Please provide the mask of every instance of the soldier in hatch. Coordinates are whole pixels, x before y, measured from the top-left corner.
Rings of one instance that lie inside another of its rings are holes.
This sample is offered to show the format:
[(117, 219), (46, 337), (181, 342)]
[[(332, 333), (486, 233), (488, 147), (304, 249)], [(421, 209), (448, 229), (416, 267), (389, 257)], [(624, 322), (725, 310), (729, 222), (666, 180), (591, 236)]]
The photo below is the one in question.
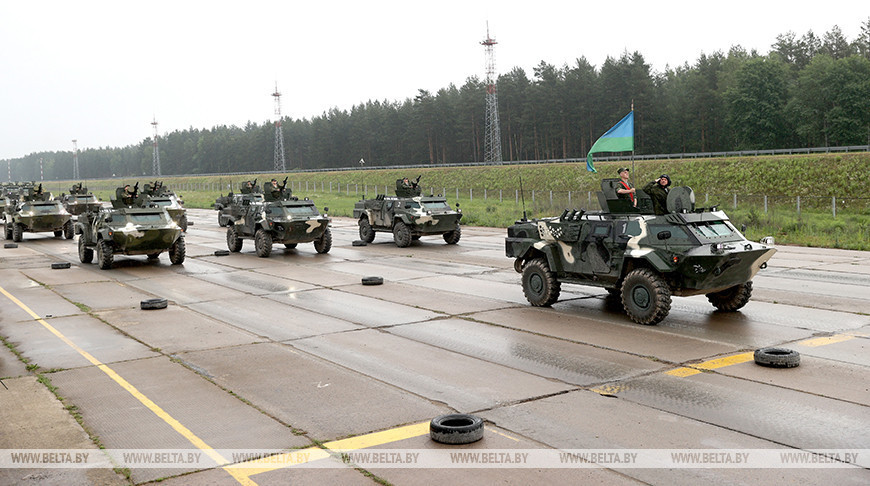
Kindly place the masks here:
[(620, 177), (619, 183), (616, 187), (616, 192), (618, 197), (624, 199), (630, 199), (633, 206), (636, 206), (636, 190), (629, 179), (629, 167), (618, 168), (618, 173)]
[(666, 174), (662, 174), (659, 178), (651, 182), (644, 186), (643, 191), (651, 197), (653, 204), (654, 211), (656, 215), (663, 215), (667, 213), (667, 199), (671, 182), (670, 177)]

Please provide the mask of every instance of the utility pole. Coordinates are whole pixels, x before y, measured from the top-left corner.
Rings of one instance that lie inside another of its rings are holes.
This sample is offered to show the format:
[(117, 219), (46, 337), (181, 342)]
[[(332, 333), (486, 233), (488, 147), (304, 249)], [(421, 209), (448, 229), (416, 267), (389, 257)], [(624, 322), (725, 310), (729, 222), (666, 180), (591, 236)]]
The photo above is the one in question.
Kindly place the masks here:
[(281, 94), (278, 90), (276, 81), (275, 90), (272, 95), (275, 101), (275, 113), (276, 117), (275, 126), (274, 166), (274, 170), (282, 172), (286, 171), (285, 155), (284, 150), (284, 141), (282, 127), (281, 104), (280, 100)]
[(72, 141), (74, 145), (73, 169), (73, 180), (79, 179), (79, 164), (78, 159), (77, 140), (73, 139)]
[(156, 121), (156, 117), (154, 117), (151, 124), (154, 128), (153, 146), (152, 167), (152, 175), (157, 176), (161, 176), (161, 170), (159, 154), (158, 139), (158, 124)]
[(486, 84), (485, 141), (484, 146), (485, 162), (502, 162), (502, 156), (498, 107), (496, 82), (497, 78), (495, 66), (494, 47), (497, 42), (489, 36), (488, 21), (487, 24), (487, 38), (480, 44), (485, 46), (486, 54)]
[(43, 158), (40, 157), (39, 159), (40, 171), (40, 181), (44, 181), (43, 164)]

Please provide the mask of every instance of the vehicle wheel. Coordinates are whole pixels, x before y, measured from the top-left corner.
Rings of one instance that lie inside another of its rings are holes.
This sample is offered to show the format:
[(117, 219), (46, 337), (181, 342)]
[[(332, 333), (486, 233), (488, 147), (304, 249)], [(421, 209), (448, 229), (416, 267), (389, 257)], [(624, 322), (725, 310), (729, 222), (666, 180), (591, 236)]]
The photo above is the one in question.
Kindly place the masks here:
[(361, 279), (362, 285), (379, 285), (383, 284), (383, 277), (377, 276), (371, 276), (367, 277), (364, 277)]
[(272, 249), (273, 240), (271, 234), (262, 229), (258, 229), (255, 234), (255, 248), (258, 256), (264, 258), (270, 256)]
[(800, 366), (800, 354), (793, 350), (782, 348), (770, 347), (772, 348), (763, 348), (759, 349), (754, 352), (754, 359), (755, 363), (764, 366), (780, 368), (788, 368)]
[(375, 238), (375, 232), (371, 226), (370, 222), (366, 216), (362, 216), (359, 221), (359, 234), (361, 240), (367, 243), (371, 243)]
[(411, 233), (408, 227), (401, 221), (396, 221), (393, 227), (393, 234), (395, 243), (398, 247), (402, 248), (410, 246), (412, 241), (411, 237)]
[(736, 311), (746, 305), (751, 298), (752, 288), (752, 281), (723, 290), (719, 292), (707, 294), (706, 295), (711, 304), (721, 311), (731, 312)]
[(184, 233), (186, 231), (188, 227), (188, 220), (186, 214), (183, 214), (179, 219), (178, 223)]
[(73, 239), (74, 237), (74, 226), (72, 220), (68, 220), (64, 225), (63, 230), (64, 237), (67, 239)]
[(483, 438), (484, 426), (482, 419), (473, 415), (465, 414), (448, 414), (434, 418), (430, 423), (430, 438), (439, 443), (459, 445), (473, 443)]
[(57, 230), (53, 232), (54, 236), (55, 237), (59, 237), (63, 236), (63, 230)]
[(290, 249), (296, 248), (299, 245), (296, 243), (286, 243), (284, 244), (285, 248)]
[(556, 276), (549, 268), (547, 261), (542, 258), (535, 258), (526, 262), (523, 269), (522, 280), (523, 291), (529, 302), (534, 306), (550, 306), (558, 300), (561, 289), (561, 285)]
[(184, 262), (186, 254), (186, 247), (184, 237), (183, 235), (177, 239), (169, 249), (169, 256), (171, 264), (176, 265), (182, 264)]
[(15, 242), (22, 242), (23, 236), (24, 228), (22, 224), (18, 223), (13, 223), (12, 236), (12, 240)]
[(243, 240), (240, 238), (238, 236), (234, 225), (229, 225), (227, 229), (227, 233), (226, 237), (227, 241), (227, 245), (230, 252), (237, 252), (241, 251), (243, 244)]
[(645, 325), (656, 325), (668, 315), (671, 304), (671, 292), (665, 281), (651, 269), (643, 268), (637, 268), (629, 273), (624, 280), (622, 288), (622, 303), (626, 313), (634, 322)]
[(5, 239), (9, 240), (13, 239), (13, 229), (11, 224), (9, 223), (4, 223), (5, 237)]
[(332, 244), (332, 239), (331, 230), (327, 227), (321, 237), (314, 241), (314, 247), (318, 254), (323, 254), (327, 253), (330, 251)]
[(167, 299), (163, 298), (155, 298), (151, 299), (140, 301), (140, 308), (144, 310), (163, 309), (167, 307), (168, 303)]
[(226, 227), (227, 225), (227, 223), (222, 216), (220, 212), (218, 214), (218, 223), (220, 227)]
[(84, 241), (81, 235), (78, 240), (78, 252), (81, 263), (92, 263), (94, 255), (94, 250), (85, 246)]
[(147, 255), (147, 258), (150, 260), (154, 260), (159, 258), (160, 253), (159, 252), (157, 253), (152, 253)]
[(457, 223), (454, 230), (443, 234), (444, 240), (449, 244), (456, 244), (460, 241), (461, 233), (460, 225)]
[(97, 247), (97, 256), (99, 267), (104, 270), (112, 268), (113, 258), (113, 247), (111, 243), (105, 240), (99, 240)]

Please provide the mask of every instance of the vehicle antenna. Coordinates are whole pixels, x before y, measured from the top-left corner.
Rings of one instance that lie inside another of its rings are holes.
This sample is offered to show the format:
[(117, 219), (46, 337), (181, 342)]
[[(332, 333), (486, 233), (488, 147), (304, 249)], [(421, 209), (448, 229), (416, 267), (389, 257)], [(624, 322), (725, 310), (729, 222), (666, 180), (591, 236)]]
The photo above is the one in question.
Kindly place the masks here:
[(520, 191), (522, 203), (523, 211), (523, 221), (527, 221), (527, 217), (525, 205), (524, 200), (524, 192), (523, 188), (522, 179), (520, 175), (519, 177), (520, 187)]

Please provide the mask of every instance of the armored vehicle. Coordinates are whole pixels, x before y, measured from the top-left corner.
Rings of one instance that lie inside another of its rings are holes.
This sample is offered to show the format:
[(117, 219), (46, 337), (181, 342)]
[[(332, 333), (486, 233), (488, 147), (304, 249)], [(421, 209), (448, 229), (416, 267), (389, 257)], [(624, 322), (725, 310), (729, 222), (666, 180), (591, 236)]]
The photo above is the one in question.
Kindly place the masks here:
[(247, 181), (241, 184), (241, 188), (240, 193), (229, 192), (226, 196), (220, 196), (216, 199), (215, 208), (218, 212), (218, 225), (225, 228), (229, 222), (237, 220), (241, 218), (245, 211), (245, 206), (250, 204), (261, 205), (264, 201), (264, 197), (255, 181)]
[(618, 198), (615, 188), (620, 179), (604, 179), (598, 194), (601, 211), (565, 210), (560, 217), (518, 221), (507, 229), (506, 255), (515, 259), (514, 269), (521, 274), (524, 293), (533, 306), (549, 306), (558, 300), (562, 282), (606, 288), (612, 299), (619, 299), (627, 315), (638, 324), (655, 325), (668, 315), (672, 296), (706, 295), (713, 306), (722, 311), (735, 311), (743, 307), (751, 298), (752, 278), (763, 268), (776, 250), (766, 245), (749, 241), (732, 225), (725, 213), (714, 208), (695, 208), (693, 190), (688, 187), (674, 187), (667, 197), (667, 214), (655, 215), (650, 197), (638, 189), (636, 206), (628, 199)]
[(73, 227), (70, 214), (63, 207), (60, 201), (53, 199), (50, 193), (43, 192), (41, 183), (37, 188), (30, 186), (21, 188), (17, 197), (7, 197), (5, 208), (5, 237), (19, 243), (25, 232), (53, 232), (55, 237), (65, 236), (68, 240), (73, 238)]
[(188, 221), (182, 199), (167, 187), (162, 185), (162, 181), (156, 181), (153, 183), (146, 183), (142, 192), (144, 197), (143, 201), (145, 205), (155, 205), (165, 208), (170, 216), (181, 228), (185, 233), (188, 226)]
[(433, 235), (441, 235), (448, 244), (455, 244), (459, 242), (461, 235), (460, 221), (462, 214), (457, 202), (455, 211), (450, 208), (445, 198), (440, 196), (422, 196), (418, 177), (416, 182), (409, 184), (406, 180), (397, 180), (396, 196), (379, 195), (374, 199), (362, 200), (356, 203), (353, 210), (353, 217), (358, 220), (360, 239), (368, 243), (374, 241), (376, 232), (392, 232), (397, 247), (407, 247), (422, 236)]
[(98, 211), (103, 206), (95, 195), (89, 192), (87, 188), (80, 182), (72, 186), (68, 195), (64, 194), (61, 195), (61, 200), (65, 208), (71, 215), (76, 216), (88, 211)]
[(256, 252), (259, 257), (267, 257), (271, 254), (273, 243), (283, 243), (286, 248), (294, 248), (300, 243), (313, 242), (316, 252), (322, 254), (330, 252), (332, 242), (329, 217), (320, 214), (313, 201), (306, 199), (300, 200), (282, 189), (276, 194), (269, 192), (263, 195), (265, 200), (260, 202), (242, 198), (240, 216), (236, 219), (227, 220), (227, 246), (232, 253), (241, 251), (244, 239), (254, 239)]
[(129, 197), (139, 200), (147, 197), (134, 192), (124, 201), (122, 187), (116, 193), (119, 197), (111, 199), (113, 208), (87, 212), (81, 215), (75, 225), (75, 233), (79, 235), (78, 244), (79, 257), (82, 263), (92, 263), (95, 251), (100, 269), (112, 268), (114, 254), (135, 255), (147, 255), (148, 259), (157, 259), (163, 251), (168, 251), (171, 263), (175, 265), (182, 264), (185, 258), (185, 243), (183, 233), (179, 225), (171, 219), (165, 208), (154, 205), (149, 206), (141, 201), (129, 201)]

